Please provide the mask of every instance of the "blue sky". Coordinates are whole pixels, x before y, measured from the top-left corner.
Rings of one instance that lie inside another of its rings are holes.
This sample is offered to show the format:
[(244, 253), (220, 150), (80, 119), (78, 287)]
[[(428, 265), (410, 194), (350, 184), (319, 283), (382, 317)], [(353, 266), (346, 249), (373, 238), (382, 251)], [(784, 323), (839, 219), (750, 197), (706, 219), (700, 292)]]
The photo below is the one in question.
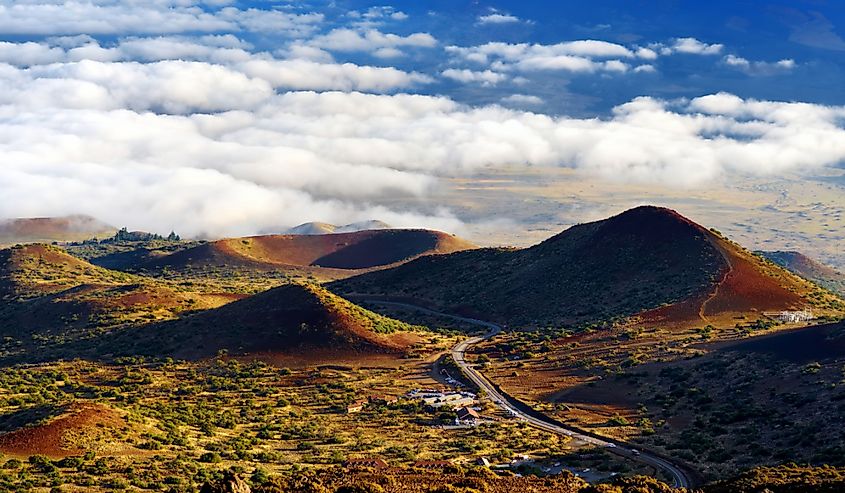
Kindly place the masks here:
[[(528, 241), (504, 233), (526, 229), (547, 231), (640, 203), (681, 204), (686, 212), (725, 222), (719, 229), (742, 232), (768, 213), (778, 225), (818, 212), (812, 227), (769, 229), (751, 242), (776, 238), (843, 238), (845, 135), (845, 3), (829, 1), (710, 1), (475, 2), (448, 0), (421, 2), (243, 2), (228, 0), (0, 0), (0, 195), (0, 218), (88, 214), (118, 225), (202, 237), (233, 236), (280, 230), (309, 220), (343, 224), (377, 218), (399, 227), (430, 227), (469, 235), (483, 243)], [(527, 190), (537, 181), (558, 183), (543, 192)], [(800, 202), (800, 189), (817, 205)], [(492, 192), (485, 184), (508, 182)]]
[[(498, 95), (516, 89), (539, 93), (549, 103), (548, 110), (560, 112), (601, 113), (638, 95), (657, 95), (667, 97), (692, 97), (724, 90), (743, 97), (837, 104), (845, 103), (845, 39), (845, 3), (829, 1), (662, 1), (475, 2), (446, 0), (423, 2), (394, 2), (389, 4), (410, 16), (406, 21), (389, 23), (393, 32), (407, 35), (414, 32), (430, 32), (444, 45), (469, 46), (492, 42), (553, 44), (571, 40), (594, 39), (629, 45), (636, 44), (666, 43), (673, 38), (693, 37), (707, 43), (725, 45), (719, 56), (701, 57), (690, 55), (661, 60), (657, 65), (658, 71), (647, 76), (619, 78), (572, 77), (558, 73), (533, 75), (530, 85), (518, 88), (505, 84), (483, 90), (458, 84), (442, 84), (422, 90), (426, 92), (444, 92), (458, 99), (476, 104), (494, 102)], [(332, 8), (314, 2), (301, 9), (325, 12), (339, 26), (345, 24), (344, 14), (350, 10), (364, 11), (381, 3), (349, 1), (337, 1)], [(449, 65), (438, 51), (427, 50), (395, 63), (399, 67), (436, 70)], [(769, 70), (753, 66), (756, 61), (772, 63), (785, 59), (794, 60), (795, 68), (788, 70)], [(492, 13), (516, 17), (519, 21), (482, 24), (477, 20)], [(728, 54), (750, 61), (749, 67), (727, 65), (724, 59)], [(569, 91), (590, 103), (575, 102), (567, 95)], [(372, 58), (349, 56), (351, 61), (372, 62)], [(245, 2), (243, 6), (262, 6), (268, 3)], [(566, 80), (566, 90), (560, 91), (561, 81)]]

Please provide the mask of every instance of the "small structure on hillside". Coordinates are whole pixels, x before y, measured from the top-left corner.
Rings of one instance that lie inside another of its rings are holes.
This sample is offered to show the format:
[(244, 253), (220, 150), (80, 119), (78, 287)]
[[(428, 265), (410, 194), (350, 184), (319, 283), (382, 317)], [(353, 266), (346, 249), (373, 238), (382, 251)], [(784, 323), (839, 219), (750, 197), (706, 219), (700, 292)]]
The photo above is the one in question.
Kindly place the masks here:
[(346, 411), (347, 414), (351, 414), (361, 412), (368, 402), (366, 401), (355, 401), (347, 406)]
[(398, 403), (398, 397), (390, 395), (378, 394), (373, 395), (369, 396), (369, 402), (375, 404), (380, 404), (389, 405)]
[(457, 416), (455, 421), (456, 425), (474, 425), (478, 423), (480, 419), (478, 412), (471, 408), (467, 407), (462, 407), (457, 410)]
[(348, 458), (343, 464), (344, 467), (348, 469), (385, 469), (389, 466), (383, 459), (377, 458)]
[(801, 310), (799, 311), (783, 311), (778, 313), (775, 318), (784, 323), (797, 323), (809, 321), (814, 319), (814, 316), (812, 312), (808, 310)]

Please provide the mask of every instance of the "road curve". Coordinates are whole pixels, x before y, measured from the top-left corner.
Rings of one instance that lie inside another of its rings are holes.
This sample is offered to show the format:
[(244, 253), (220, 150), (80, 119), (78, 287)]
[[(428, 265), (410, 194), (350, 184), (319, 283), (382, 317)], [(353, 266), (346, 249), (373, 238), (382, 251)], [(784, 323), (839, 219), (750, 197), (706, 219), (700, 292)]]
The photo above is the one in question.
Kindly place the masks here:
[(536, 428), (577, 439), (604, 448), (609, 452), (656, 468), (665, 472), (673, 478), (674, 488), (690, 488), (695, 485), (692, 476), (681, 466), (677, 465), (666, 459), (645, 451), (638, 451), (635, 445), (622, 441), (606, 439), (577, 428), (566, 426), (536, 411), (529, 413), (524, 410), (532, 408), (510, 396), (506, 395), (486, 377), (466, 361), (465, 356), (466, 350), (473, 345), (493, 337), (501, 331), (502, 327), (494, 323), (480, 320), (452, 315), (405, 303), (368, 300), (383, 305), (401, 307), (462, 321), (468, 323), (486, 327), (489, 331), (483, 335), (471, 337), (460, 342), (451, 351), (451, 355), (455, 362), (472, 382), (485, 392), (495, 404), (517, 418)]

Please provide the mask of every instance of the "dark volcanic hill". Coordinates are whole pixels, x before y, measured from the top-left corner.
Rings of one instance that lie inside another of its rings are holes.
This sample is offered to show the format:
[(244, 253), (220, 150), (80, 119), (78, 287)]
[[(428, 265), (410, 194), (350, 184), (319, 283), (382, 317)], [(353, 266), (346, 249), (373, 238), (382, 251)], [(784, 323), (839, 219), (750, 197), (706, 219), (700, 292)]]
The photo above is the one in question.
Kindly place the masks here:
[(544, 326), (596, 321), (642, 313), (651, 322), (697, 323), (754, 311), (797, 309), (813, 304), (826, 306), (839, 300), (808, 298), (817, 288), (777, 266), (771, 265), (710, 231), (669, 209), (644, 205), (605, 220), (575, 226), (535, 246), (525, 249), (482, 249), (421, 258), (395, 268), (361, 275), (332, 284), (332, 289), (349, 294), (401, 297), (445, 309), (461, 311), (512, 323)]
[(802, 277), (833, 291), (841, 296), (845, 296), (845, 275), (833, 268), (823, 264), (797, 251), (761, 251), (756, 253)]
[(359, 353), (403, 353), (422, 339), (412, 326), (371, 312), (337, 296), (314, 284), (292, 283), (277, 287), (216, 309), (204, 311), (178, 320), (134, 329), (121, 333), (114, 339), (105, 339), (103, 351), (112, 348), (119, 353), (136, 354), (171, 355), (189, 359), (211, 357), (224, 349), (230, 354), (266, 354), (300, 352), (318, 349), (332, 350), (338, 354)]
[(61, 351), (60, 345), (75, 340), (83, 340), (111, 328), (134, 324), (147, 324), (156, 320), (169, 319), (186, 311), (213, 308), (232, 300), (232, 296), (194, 292), (157, 280), (101, 268), (70, 255), (59, 247), (40, 244), (29, 244), (0, 250), (0, 357), (33, 361), (50, 358)]
[(474, 244), (445, 233), (426, 230), (371, 230), (348, 233), (315, 235), (274, 235), (227, 239), (209, 242), (133, 266), (129, 270), (147, 270), (154, 271), (166, 269), (176, 271), (200, 268), (233, 268), (243, 270), (289, 270), (310, 273), (331, 272), (334, 277), (349, 275), (348, 271), (376, 268), (404, 262), (427, 254), (446, 253), (475, 248)]
[(0, 358), (18, 361), (37, 361), (69, 357), (141, 354), (190, 358), (212, 356), (223, 348), (233, 353), (283, 353), (292, 349), (313, 348), (329, 349), (340, 354), (404, 354), (413, 345), (425, 339), (417, 329), (404, 323), (375, 314), (311, 284), (288, 284), (248, 297), (213, 292), (194, 292), (161, 280), (101, 268), (72, 256), (56, 246), (34, 244), (0, 250), (0, 338)]

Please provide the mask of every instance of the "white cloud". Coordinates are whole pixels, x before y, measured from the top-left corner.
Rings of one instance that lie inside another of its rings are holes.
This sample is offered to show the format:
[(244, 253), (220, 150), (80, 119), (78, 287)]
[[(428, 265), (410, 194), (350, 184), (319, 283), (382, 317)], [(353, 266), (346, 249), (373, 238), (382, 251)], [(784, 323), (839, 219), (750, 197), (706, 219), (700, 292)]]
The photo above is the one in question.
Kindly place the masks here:
[[(610, 179), (695, 186), (727, 174), (773, 174), (839, 164), (845, 159), (844, 107), (748, 100), (724, 92), (677, 102), (642, 97), (617, 107), (608, 118), (555, 117), (521, 110), (541, 107), (545, 100), (530, 94), (510, 94), (491, 106), (467, 107), (445, 97), (393, 93), (435, 81), (428, 75), (403, 69), (334, 62), (333, 53), (365, 52), (385, 60), (402, 56), (405, 49), (437, 47), (438, 41), (426, 32), (401, 35), (381, 32), (376, 26), (404, 20), (408, 15), (386, 6), (348, 14), (355, 24), (314, 36), (324, 19), (320, 14), (296, 14), (291, 10), (238, 9), (230, 0), (207, 0), (202, 8), (193, 0), (0, 1), (0, 32), (23, 34), (41, 42), (0, 42), (0, 197), (0, 217), (89, 213), (114, 223), (159, 231), (174, 228), (185, 234), (238, 235), (317, 219), (341, 224), (375, 217), (400, 226), (422, 226), (457, 231), (462, 224), (447, 211), (418, 212), (377, 205), (402, 203), (397, 198), (426, 196), (442, 178), (504, 165), (566, 166)], [(612, 74), (654, 72), (653, 60), (668, 53), (718, 54), (724, 47), (683, 37), (666, 45), (630, 46), (598, 40), (578, 40), (549, 45), (493, 43), (467, 47), (446, 47), (454, 64), (438, 75), (470, 85), (525, 84), (528, 71)], [(727, 54), (722, 63), (743, 70), (790, 70), (794, 61), (758, 62)], [(257, 51), (247, 40), (281, 39), (274, 53)]]
[(631, 67), (627, 64), (618, 60), (610, 60), (603, 63), (602, 66), (604, 70), (611, 72), (625, 73)]
[(146, 2), (124, 1), (86, 1), (36, 0), (24, 2), (0, 0), (0, 31), (7, 35), (37, 35), (166, 34), (208, 32), (234, 32), (242, 30), (269, 32), (291, 36), (299, 36), (311, 33), (323, 19), (323, 15), (314, 13), (296, 14), (277, 10), (241, 9), (233, 7), (225, 7), (219, 10), (206, 11), (192, 2), (152, 0)]
[(609, 42), (594, 40), (577, 40), (550, 45), (530, 44), (525, 43), (513, 44), (493, 42), (471, 47), (448, 46), (446, 50), (451, 53), (466, 61), (485, 64), (493, 60), (500, 60), (510, 62), (524, 62), (528, 60), (539, 58), (552, 58), (560, 56), (565, 56), (587, 58), (629, 58), (634, 56), (633, 52), (624, 46)]
[(315, 13), (303, 14), (297, 14), (276, 10), (266, 10), (253, 8), (245, 10), (240, 10), (234, 7), (226, 7), (217, 14), (220, 18), (232, 22), (242, 30), (292, 36), (304, 36), (312, 34), (320, 23), (324, 20), (324, 15)]
[(649, 48), (640, 47), (636, 49), (636, 56), (643, 59), (648, 60), (654, 60), (658, 58), (657, 52)]
[(78, 34), (80, 35), (66, 36), (53, 36), (46, 38), (46, 42), (51, 46), (61, 47), (67, 49), (73, 48), (98, 42), (92, 36), (85, 34)]
[(460, 61), (477, 64), (488, 65), (493, 71), (504, 72), (515, 70), (522, 71), (566, 71), (578, 73), (608, 72), (613, 73), (625, 73), (630, 66), (615, 57), (630, 58), (635, 56), (634, 52), (624, 46), (603, 41), (591, 40), (578, 40), (551, 45), (525, 44), (511, 44), (496, 42), (470, 47), (449, 46), (445, 49)]
[(539, 97), (534, 95), (518, 94), (512, 94), (502, 98), (501, 102), (508, 105), (525, 106), (535, 106), (540, 105), (544, 103), (543, 99)]
[[(681, 102), (639, 98), (618, 107), (608, 119), (557, 117), (496, 107), (467, 108), (445, 97), (364, 94), (353, 92), (306, 92), (274, 93), (272, 76), (281, 70), (273, 63), (253, 67), (252, 74), (202, 62), (108, 63), (88, 61), (23, 69), (0, 64), (0, 216), (61, 214), (73, 210), (157, 231), (174, 228), (187, 234), (235, 235), (313, 219), (346, 222), (375, 217), (401, 225), (457, 229), (461, 224), (447, 212), (423, 214), (370, 205), (385, 197), (425, 195), (441, 177), (475, 172), (486, 167), (511, 165), (566, 166), (609, 179), (697, 186), (727, 173), (768, 174), (815, 169), (845, 160), (845, 107), (749, 100), (722, 93)], [(534, 95), (512, 95), (501, 102), (514, 105), (542, 105)], [(301, 66), (284, 66), (285, 79), (301, 77)]]
[[(265, 53), (255, 54), (240, 48), (217, 47), (204, 44), (200, 40), (178, 37), (160, 37), (156, 38), (132, 38), (120, 41), (116, 46), (108, 48), (92, 43), (67, 50), (38, 43), (0, 43), (0, 62), (26, 67), (32, 66), (30, 72), (40, 78), (51, 79), (60, 78), (71, 72), (76, 80), (111, 78), (115, 81), (114, 92), (125, 93), (130, 89), (118, 87), (120, 83), (136, 80), (145, 88), (147, 78), (152, 91), (171, 80), (162, 78), (166, 71), (168, 77), (177, 77), (186, 83), (207, 84), (203, 74), (215, 73), (207, 81), (210, 87), (217, 87), (216, 76), (222, 81), (240, 78), (265, 87), (289, 89), (348, 90), (386, 92), (433, 82), (431, 77), (390, 67), (363, 66), (349, 63), (333, 63), (329, 54), (316, 51), (311, 47), (293, 46), (290, 55), (309, 55), (309, 59), (298, 58), (278, 60)], [(224, 97), (252, 99), (253, 95), (263, 95), (264, 90), (242, 96), (221, 92), (220, 104), (209, 107), (185, 106), (191, 109), (218, 110)], [(211, 41), (231, 46), (237, 39), (215, 38)], [(204, 95), (203, 87), (199, 87), (195, 94)], [(147, 101), (143, 94), (138, 94), (138, 101)]]
[[(133, 38), (122, 40), (116, 48), (121, 60), (146, 61), (177, 60), (190, 60), (211, 61), (217, 63), (244, 61), (250, 59), (253, 55), (248, 51), (240, 47), (218, 46), (211, 44), (206, 40), (193, 40), (185, 38), (171, 37), (158, 37), (156, 38)], [(88, 54), (83, 57), (89, 58)], [(214, 41), (220, 38), (213, 38)]]
[(745, 102), (742, 98), (728, 93), (719, 93), (695, 98), (690, 104), (691, 110), (700, 111), (709, 114), (737, 115), (744, 106)]
[(320, 48), (299, 43), (294, 43), (285, 50), (281, 50), (280, 54), (287, 58), (296, 59), (304, 59), (319, 62), (329, 63), (334, 61), (334, 58), (331, 53)]
[(519, 18), (513, 15), (496, 13), (480, 16), (478, 18), (478, 23), (483, 24), (501, 24), (516, 23), (521, 22)]
[[(654, 63), (659, 57), (675, 54), (718, 55), (725, 49), (723, 44), (709, 44), (692, 37), (674, 38), (669, 44), (653, 43), (646, 46), (630, 46), (596, 39), (575, 40), (552, 44), (540, 44), (491, 42), (475, 46), (448, 46), (444, 49), (452, 56), (452, 65), (483, 66), (498, 73), (519, 72), (555, 71), (588, 74), (618, 75), (629, 73), (653, 73), (658, 70)], [(771, 64), (755, 62), (746, 65), (749, 71), (753, 68), (756, 73), (767, 73), (793, 68), (794, 62), (790, 60), (784, 60)], [(726, 64), (737, 67), (748, 61), (734, 55), (728, 55), (723, 59)], [(636, 59), (648, 62), (636, 64)]]
[(43, 44), (34, 42), (14, 43), (0, 41), (0, 62), (23, 66), (46, 64), (63, 60), (65, 57), (65, 53), (63, 49), (55, 47), (50, 47)]
[(335, 29), (324, 35), (318, 36), (308, 41), (308, 45), (325, 50), (337, 52), (370, 52), (379, 57), (386, 58), (401, 56), (400, 47), (418, 47), (429, 48), (437, 45), (437, 40), (428, 33), (414, 33), (407, 36), (401, 36), (390, 33), (383, 33), (375, 29), (368, 29), (364, 31), (344, 28)]
[(578, 40), (552, 45), (546, 48), (534, 48), (535, 51), (540, 52), (547, 50), (554, 53), (594, 57), (598, 58), (619, 57), (632, 57), (633, 53), (627, 48), (621, 45), (604, 41), (592, 40)]
[(658, 44), (652, 46), (660, 49), (661, 54), (668, 55), (676, 53), (702, 55), (717, 55), (721, 53), (724, 47), (724, 44), (708, 44), (690, 36), (683, 38), (676, 38), (669, 46)]
[(236, 65), (237, 69), (250, 76), (269, 82), (273, 87), (291, 89), (333, 90), (387, 92), (401, 88), (405, 88), (433, 82), (429, 76), (417, 73), (410, 73), (391, 67), (383, 67), (361, 66), (349, 63), (338, 64), (334, 63), (321, 63), (308, 60), (291, 59), (293, 60), (252, 60)]
[(400, 57), (406, 56), (404, 52), (397, 48), (389, 47), (384, 47), (376, 50), (372, 53), (375, 57), (383, 59), (402, 58)]
[(493, 86), (508, 79), (507, 75), (488, 70), (480, 71), (474, 71), (466, 69), (448, 69), (443, 71), (441, 75), (447, 78), (464, 83), (479, 83), (484, 86)]
[(76, 37), (72, 38), (52, 38), (41, 43), (32, 42), (18, 43), (0, 42), (0, 63), (7, 63), (20, 66), (43, 65), (53, 63), (89, 60), (105, 62), (118, 61), (138, 61), (142, 62), (172, 60), (210, 61), (216, 63), (233, 63), (267, 55), (256, 55), (249, 51), (250, 46), (231, 35), (225, 36), (205, 36), (196, 38), (176, 36), (138, 38), (124, 38), (113, 46), (103, 47), (96, 40)]
[[(224, 111), (233, 109), (253, 107), (273, 95), (273, 87), (265, 80), (254, 78), (221, 66), (198, 62), (164, 61), (147, 64), (133, 62), (107, 63), (85, 60), (80, 62), (33, 67), (19, 73), (19, 77), (26, 77), (34, 87), (43, 90), (49, 104), (53, 104), (110, 109), (126, 108), (137, 111), (151, 110), (169, 113), (187, 113), (197, 111)], [(8, 88), (11, 94), (5, 98), (0, 95), (0, 102), (44, 105), (44, 101), (22, 99), (24, 92)], [(81, 96), (77, 93), (66, 93), (62, 90), (69, 79), (79, 88), (85, 88), (88, 102), (81, 105), (74, 103), (74, 99)]]
[(347, 18), (355, 19), (354, 26), (365, 29), (385, 24), (388, 21), (404, 21), (410, 17), (405, 12), (399, 11), (390, 6), (374, 6), (363, 12), (352, 10), (346, 13)]
[[(365, 199), (385, 194), (423, 194), (433, 183), (432, 177), (409, 170), (405, 171), (364, 163), (366, 154), (385, 146), (365, 138), (340, 139), (323, 155), (309, 150), (309, 95), (305, 94), (299, 105), (295, 95), (267, 103), (265, 117), (241, 111), (211, 115), (173, 116), (118, 110), (69, 108), (71, 100), (53, 100), (51, 111), (21, 108), (0, 110), (0, 155), (4, 164), (0, 167), (0, 189), (6, 199), (0, 207), (0, 215), (54, 214), (71, 209), (88, 212), (120, 224), (132, 221), (133, 225), (161, 231), (173, 226), (188, 234), (249, 234), (265, 227), (296, 224), (304, 219), (344, 220), (377, 217), (403, 225), (425, 225), (453, 231), (461, 223), (442, 211), (435, 216), (412, 213), (401, 213), (382, 207), (367, 205)], [(328, 156), (347, 151), (355, 163)], [(334, 140), (328, 135), (315, 135), (315, 141)], [(29, 87), (30, 95), (38, 95), (38, 87)], [(340, 113), (342, 127), (349, 124)], [(322, 124), (332, 121), (328, 114)], [(273, 142), (280, 135), (283, 141)]]
[(783, 59), (776, 62), (755, 61), (751, 61), (739, 56), (727, 54), (723, 60), (725, 64), (743, 71), (751, 75), (774, 75), (772, 74), (787, 72), (795, 68), (796, 64), (793, 59)]

